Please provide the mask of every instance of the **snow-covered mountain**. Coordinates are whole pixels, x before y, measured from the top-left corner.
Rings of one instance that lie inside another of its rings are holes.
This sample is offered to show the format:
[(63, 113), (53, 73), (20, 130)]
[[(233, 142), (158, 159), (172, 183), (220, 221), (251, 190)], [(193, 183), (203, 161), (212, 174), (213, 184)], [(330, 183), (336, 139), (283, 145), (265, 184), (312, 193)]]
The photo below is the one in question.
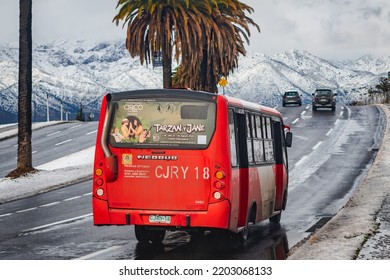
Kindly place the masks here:
[[(162, 71), (161, 67), (154, 68), (150, 65), (141, 65), (138, 58), (131, 58), (123, 42), (106, 42), (98, 43), (83, 41), (58, 41), (47, 44), (33, 46), (33, 120), (46, 120), (46, 101), (48, 95), (50, 107), (50, 119), (59, 119), (60, 104), (62, 100), (64, 112), (69, 111), (71, 120), (82, 103), (84, 113), (98, 113), (101, 99), (105, 93), (118, 91), (148, 88), (162, 88)], [(298, 89), (303, 95), (308, 103), (311, 95), (317, 87), (326, 87), (338, 91), (339, 95), (347, 102), (359, 99), (361, 94), (366, 93), (369, 87), (376, 84), (381, 76), (386, 76), (390, 68), (390, 57), (375, 58), (367, 56), (354, 61), (347, 61), (329, 62), (304, 51), (292, 50), (271, 56), (255, 53), (249, 53), (244, 57), (240, 57), (239, 66), (228, 78), (228, 84), (225, 88), (225, 94), (272, 106), (280, 103), (282, 93), (287, 90)], [(0, 124), (16, 120), (17, 105), (18, 71), (18, 45), (2, 44), (0, 50)]]

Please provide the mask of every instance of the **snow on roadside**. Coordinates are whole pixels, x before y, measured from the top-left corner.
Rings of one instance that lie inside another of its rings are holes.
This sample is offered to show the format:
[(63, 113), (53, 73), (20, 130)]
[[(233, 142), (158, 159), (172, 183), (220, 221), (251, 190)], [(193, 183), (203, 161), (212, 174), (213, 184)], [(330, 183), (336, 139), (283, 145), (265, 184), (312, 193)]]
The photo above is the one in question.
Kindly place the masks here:
[(92, 178), (92, 169), (94, 153), (94, 146), (86, 149), (55, 160), (51, 162), (36, 167), (38, 171), (16, 179), (4, 178), (0, 178), (0, 204), (5, 202), (30, 196), (66, 186)]
[(92, 165), (94, 158), (94, 154), (95, 146), (91, 147), (83, 150), (69, 155), (55, 160), (38, 166), (36, 168), (40, 170), (48, 170), (46, 171), (60, 169), (66, 167), (73, 167), (81, 165), (90, 165), (91, 169), (88, 171), (92, 172)]

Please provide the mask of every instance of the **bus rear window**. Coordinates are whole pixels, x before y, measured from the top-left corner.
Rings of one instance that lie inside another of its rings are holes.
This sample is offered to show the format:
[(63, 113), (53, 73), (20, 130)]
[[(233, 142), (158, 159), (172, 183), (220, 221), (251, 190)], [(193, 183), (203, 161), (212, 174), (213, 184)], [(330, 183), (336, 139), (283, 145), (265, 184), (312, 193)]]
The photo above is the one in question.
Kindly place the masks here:
[(111, 119), (110, 134), (109, 144), (115, 147), (138, 148), (172, 148), (195, 149), (202, 149), (207, 147), (211, 139), (215, 129), (216, 103), (200, 100), (191, 100), (187, 99), (179, 100), (170, 98), (143, 99), (130, 99), (113, 101), (113, 107)]
[(184, 119), (197, 119), (206, 120), (207, 118), (208, 110), (208, 106), (204, 106), (188, 105), (184, 105), (182, 106), (181, 107), (181, 118)]

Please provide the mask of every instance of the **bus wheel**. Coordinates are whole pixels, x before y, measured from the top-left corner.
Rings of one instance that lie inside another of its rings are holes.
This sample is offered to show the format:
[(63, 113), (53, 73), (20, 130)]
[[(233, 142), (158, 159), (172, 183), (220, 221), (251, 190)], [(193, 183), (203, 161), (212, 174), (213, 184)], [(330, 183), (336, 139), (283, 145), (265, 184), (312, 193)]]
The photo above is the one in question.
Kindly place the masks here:
[(137, 241), (142, 242), (147, 242), (151, 241), (153, 243), (161, 243), (161, 242), (165, 237), (166, 230), (148, 230), (144, 227), (146, 226), (135, 225), (135, 234)]
[(279, 224), (281, 219), (281, 210), (278, 214), (269, 218), (269, 221), (274, 224)]
[(135, 225), (135, 234), (137, 241), (142, 242), (148, 242), (148, 232), (145, 228), (145, 226)]
[(254, 224), (251, 222), (247, 222), (246, 226), (243, 230), (238, 233), (238, 236), (241, 243), (245, 245), (247, 243), (250, 233), (250, 226)]
[(148, 231), (148, 236), (149, 240), (153, 243), (161, 243), (163, 240), (165, 236), (166, 231), (164, 230), (152, 230)]

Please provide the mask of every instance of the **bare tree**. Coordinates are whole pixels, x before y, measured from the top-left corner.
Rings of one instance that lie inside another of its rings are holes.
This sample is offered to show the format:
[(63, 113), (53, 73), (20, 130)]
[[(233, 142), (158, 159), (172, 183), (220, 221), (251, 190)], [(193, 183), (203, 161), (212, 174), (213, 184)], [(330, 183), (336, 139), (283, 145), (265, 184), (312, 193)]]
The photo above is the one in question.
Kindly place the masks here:
[(19, 66), (18, 109), (18, 146), (17, 165), (16, 169), (7, 175), (9, 177), (16, 177), (35, 170), (32, 166), (32, 150), (31, 146), (32, 130), (32, 121), (31, 117), (32, 113), (32, 37), (32, 0), (20, 0), (19, 5), (20, 10), (19, 25)]

